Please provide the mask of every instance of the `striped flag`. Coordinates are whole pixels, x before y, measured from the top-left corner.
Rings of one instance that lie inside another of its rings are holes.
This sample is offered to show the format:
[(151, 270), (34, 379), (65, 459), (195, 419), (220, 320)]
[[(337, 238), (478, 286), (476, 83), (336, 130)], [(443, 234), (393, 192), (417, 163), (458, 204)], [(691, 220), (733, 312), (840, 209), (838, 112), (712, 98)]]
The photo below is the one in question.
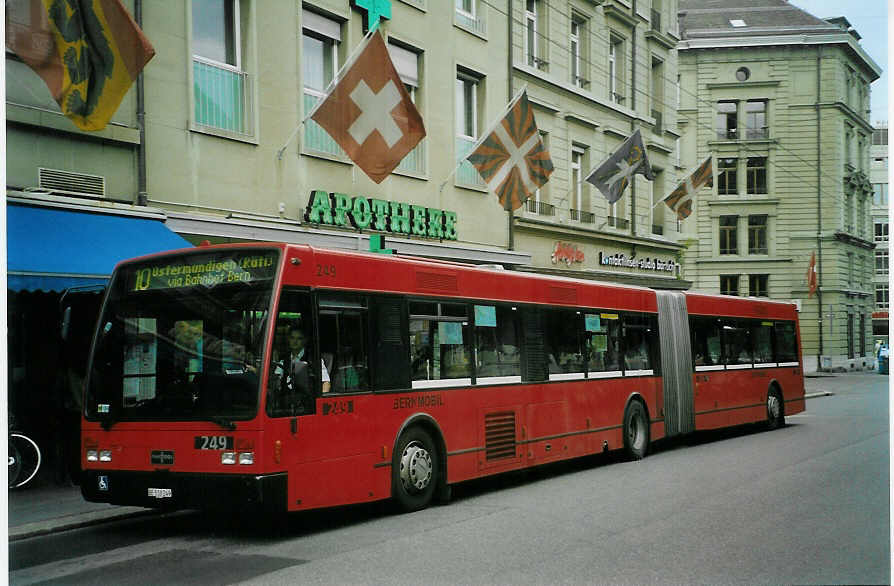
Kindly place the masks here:
[(102, 130), (115, 113), (122, 99), (144, 66), (155, 55), (155, 50), (119, 0), (7, 0), (6, 5), (6, 47), (15, 53), (43, 79), (63, 113), (80, 129), (89, 131)]
[(808, 289), (808, 298), (812, 297), (816, 292), (818, 285), (817, 281), (816, 260), (815, 252), (812, 252), (808, 267), (807, 276), (806, 274)]
[(713, 186), (713, 155), (711, 155), (690, 173), (663, 201), (671, 210), (675, 212), (680, 220), (687, 218), (692, 213), (692, 205), (693, 199), (697, 191), (704, 186)]
[(518, 209), (540, 187), (546, 183), (554, 168), (549, 153), (542, 142), (526, 92), (524, 89), (509, 108), (507, 113), (483, 139), (467, 158), (476, 168), (490, 189), (498, 196), (500, 204), (508, 211)]

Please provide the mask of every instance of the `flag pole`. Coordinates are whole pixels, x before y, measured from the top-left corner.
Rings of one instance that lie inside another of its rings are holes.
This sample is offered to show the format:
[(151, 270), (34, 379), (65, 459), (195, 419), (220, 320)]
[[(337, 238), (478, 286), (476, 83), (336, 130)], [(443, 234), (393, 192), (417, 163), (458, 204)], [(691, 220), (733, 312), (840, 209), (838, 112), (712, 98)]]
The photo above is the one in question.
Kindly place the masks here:
[(281, 148), (277, 152), (277, 159), (281, 160), (285, 150), (295, 137), (302, 127), (316, 112), (331, 92), (346, 71), (353, 65), (357, 58), (378, 29), (378, 26), (374, 29), (368, 30), (360, 42), (327, 86), (322, 96), (317, 101), (314, 106), (297, 125)]
[[(499, 116), (496, 118), (496, 122), (489, 126), (486, 132), (483, 132), (468, 153), (470, 154), (479, 147), (511, 109), (527, 88), (527, 83), (516, 94)], [(467, 154), (458, 160), (457, 164), (441, 184), (439, 188), (439, 193), (441, 193), (448, 182), (457, 172), (469, 155)]]

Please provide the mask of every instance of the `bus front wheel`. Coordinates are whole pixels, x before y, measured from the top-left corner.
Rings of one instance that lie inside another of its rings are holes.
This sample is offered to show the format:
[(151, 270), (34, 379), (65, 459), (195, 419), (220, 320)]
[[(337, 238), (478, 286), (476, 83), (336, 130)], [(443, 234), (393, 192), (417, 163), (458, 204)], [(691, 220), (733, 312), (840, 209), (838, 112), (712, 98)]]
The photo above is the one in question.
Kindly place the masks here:
[(772, 430), (784, 426), (784, 406), (779, 389), (774, 386), (770, 388), (767, 398), (767, 427)]
[(438, 456), (434, 442), (428, 432), (419, 427), (412, 427), (400, 437), (393, 457), (392, 470), (393, 493), (401, 509), (406, 512), (416, 511), (427, 507), (432, 500), (438, 481)]
[(637, 400), (632, 400), (625, 411), (623, 427), (624, 447), (627, 457), (632, 460), (638, 460), (644, 458), (647, 452), (649, 443), (649, 424), (643, 404)]

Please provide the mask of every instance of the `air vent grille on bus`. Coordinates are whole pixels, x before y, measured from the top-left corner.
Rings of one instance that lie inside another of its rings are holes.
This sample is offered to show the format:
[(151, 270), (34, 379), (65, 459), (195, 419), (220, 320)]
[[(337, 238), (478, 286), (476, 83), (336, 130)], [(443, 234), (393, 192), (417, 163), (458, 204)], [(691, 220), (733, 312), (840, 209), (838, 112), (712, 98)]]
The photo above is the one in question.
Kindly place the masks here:
[(458, 291), (458, 283), (456, 274), (448, 274), (420, 271), (416, 272), (416, 284), (419, 289), (431, 289), (443, 291)]
[(105, 196), (105, 178), (101, 176), (91, 175), (47, 168), (39, 168), (38, 186), (43, 189), (58, 192), (84, 195)]
[(485, 439), (486, 459), (491, 460), (516, 456), (515, 438), (516, 434), (516, 426), (515, 413), (511, 411), (490, 413), (485, 415)]

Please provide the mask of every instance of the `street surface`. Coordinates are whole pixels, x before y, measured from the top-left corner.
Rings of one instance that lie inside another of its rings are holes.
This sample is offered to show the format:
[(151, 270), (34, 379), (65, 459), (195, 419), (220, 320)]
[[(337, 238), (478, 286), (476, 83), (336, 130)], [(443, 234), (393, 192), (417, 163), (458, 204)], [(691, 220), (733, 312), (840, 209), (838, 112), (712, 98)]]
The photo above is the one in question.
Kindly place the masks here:
[(608, 584), (771, 584), (890, 583), (890, 562), (888, 377), (872, 373), (808, 379), (808, 392), (829, 391), (836, 394), (807, 400), (807, 412), (788, 418), (786, 428), (769, 432), (752, 428), (699, 435), (685, 442), (665, 442), (639, 463), (602, 456), (455, 486), (453, 502), (408, 515), (393, 514), (386, 503), (291, 515), (284, 527), (269, 528), (248, 519), (185, 512), (137, 518), (13, 542), (9, 550), (11, 584), (308, 584), (551, 584), (555, 583)]

